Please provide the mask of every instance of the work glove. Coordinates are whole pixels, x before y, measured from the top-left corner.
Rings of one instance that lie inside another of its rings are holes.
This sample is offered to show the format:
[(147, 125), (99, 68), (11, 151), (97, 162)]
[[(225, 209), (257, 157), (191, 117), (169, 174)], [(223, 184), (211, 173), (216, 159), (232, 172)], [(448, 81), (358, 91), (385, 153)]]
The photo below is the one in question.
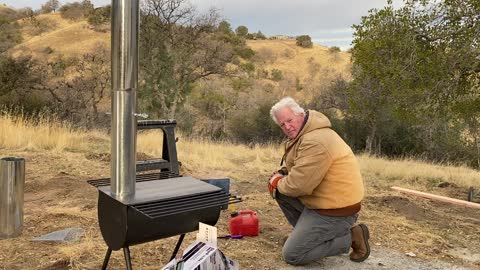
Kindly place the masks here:
[(277, 185), (280, 180), (281, 179), (285, 176), (279, 173), (280, 172), (276, 172), (272, 174), (268, 181), (268, 188), (269, 192), (273, 199), (277, 198), (276, 197), (277, 189)]

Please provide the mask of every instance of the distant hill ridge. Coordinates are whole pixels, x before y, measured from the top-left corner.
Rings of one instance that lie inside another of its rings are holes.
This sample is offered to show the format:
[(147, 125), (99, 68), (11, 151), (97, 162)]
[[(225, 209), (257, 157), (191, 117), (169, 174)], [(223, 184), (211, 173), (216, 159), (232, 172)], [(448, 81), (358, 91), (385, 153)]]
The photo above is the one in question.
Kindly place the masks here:
[(16, 15), (16, 11), (13, 9), (9, 7), (4, 4), (0, 4), (0, 17), (5, 17), (14, 16)]
[[(315, 44), (310, 48), (303, 48), (296, 45), (294, 39), (279, 38), (264, 40), (248, 40), (247, 44), (257, 53), (253, 60), (258, 67), (270, 71), (274, 69), (280, 70), (286, 78), (294, 78), (303, 81), (320, 77), (330, 78), (340, 74), (348, 79), (350, 72), (350, 53), (344, 52), (333, 52), (327, 47)], [(22, 27), (23, 42), (10, 50), (11, 55), (15, 57), (25, 54), (30, 54), (35, 58), (42, 60), (48, 60), (61, 54), (67, 57), (72, 56), (78, 56), (90, 52), (96, 48), (97, 44), (104, 44), (108, 48), (110, 44), (110, 31), (99, 32), (93, 30), (86, 21), (71, 21), (62, 18), (59, 13), (37, 15), (37, 20), (43, 24), (46, 30), (38, 35), (32, 35), (32, 27), (26, 19), (18, 20)], [(0, 5), (0, 12), (8, 7)], [(287, 37), (281, 35), (275, 37)]]

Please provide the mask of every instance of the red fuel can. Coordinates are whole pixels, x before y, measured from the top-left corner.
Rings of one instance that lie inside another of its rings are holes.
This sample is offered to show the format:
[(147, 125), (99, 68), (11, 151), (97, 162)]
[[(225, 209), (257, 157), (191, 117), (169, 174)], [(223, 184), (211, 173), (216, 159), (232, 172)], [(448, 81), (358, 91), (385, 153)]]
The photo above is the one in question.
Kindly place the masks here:
[(241, 210), (237, 215), (233, 214), (232, 215), (229, 226), (231, 236), (232, 235), (255, 236), (257, 236), (259, 232), (259, 223), (257, 215), (254, 211), (248, 210)]

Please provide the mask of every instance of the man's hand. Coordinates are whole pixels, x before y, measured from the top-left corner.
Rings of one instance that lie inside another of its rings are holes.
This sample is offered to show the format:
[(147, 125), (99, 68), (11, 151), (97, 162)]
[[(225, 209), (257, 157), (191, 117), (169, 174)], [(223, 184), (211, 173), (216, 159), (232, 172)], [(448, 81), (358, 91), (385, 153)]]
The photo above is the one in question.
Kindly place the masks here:
[(285, 177), (284, 176), (278, 172), (274, 172), (271, 176), (268, 181), (268, 188), (271, 196), (275, 199), (277, 190), (277, 185), (281, 178)]

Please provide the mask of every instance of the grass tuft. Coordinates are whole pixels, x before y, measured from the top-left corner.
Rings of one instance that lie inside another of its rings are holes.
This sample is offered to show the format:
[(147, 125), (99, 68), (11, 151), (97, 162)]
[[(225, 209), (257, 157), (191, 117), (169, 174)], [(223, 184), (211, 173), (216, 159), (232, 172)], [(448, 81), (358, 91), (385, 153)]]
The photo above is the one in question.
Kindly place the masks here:
[(60, 122), (53, 116), (45, 114), (38, 114), (35, 118), (27, 116), (23, 114), (14, 115), (6, 111), (0, 112), (0, 148), (9, 149), (32, 150), (51, 150), (60, 152), (67, 150), (81, 150), (85, 148), (85, 133), (75, 130), (67, 123)]

